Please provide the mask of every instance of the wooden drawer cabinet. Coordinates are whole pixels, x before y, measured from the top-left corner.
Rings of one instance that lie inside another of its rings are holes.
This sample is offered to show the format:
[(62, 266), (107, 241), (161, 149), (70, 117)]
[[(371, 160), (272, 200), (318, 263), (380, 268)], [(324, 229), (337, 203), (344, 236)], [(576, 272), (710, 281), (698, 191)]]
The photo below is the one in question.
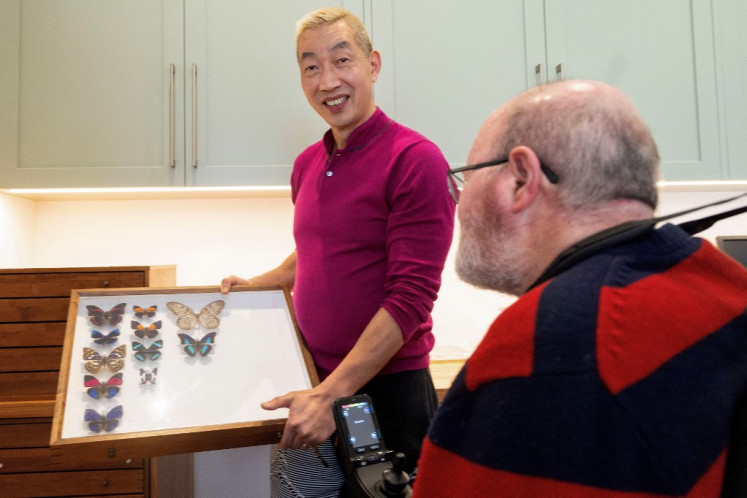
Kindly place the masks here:
[[(94, 460), (83, 453), (61, 455), (48, 448), (71, 289), (150, 287), (174, 287), (176, 279), (174, 266), (135, 267), (28, 269), (0, 270), (0, 497), (69, 496), (77, 495), (98, 496), (114, 495), (143, 496), (156, 496), (157, 469), (161, 459), (111, 459), (107, 461)], [(175, 461), (191, 476), (191, 459), (169, 457), (163, 460), (164, 469)]]

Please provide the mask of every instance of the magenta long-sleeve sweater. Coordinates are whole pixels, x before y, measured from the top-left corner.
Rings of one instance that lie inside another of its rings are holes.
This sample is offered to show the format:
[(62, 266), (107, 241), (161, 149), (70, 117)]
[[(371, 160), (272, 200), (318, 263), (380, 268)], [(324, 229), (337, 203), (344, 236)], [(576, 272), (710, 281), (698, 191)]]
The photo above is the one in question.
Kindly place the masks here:
[(294, 228), (297, 256), (297, 269), (293, 300), (298, 322), (322, 379), (336, 368), (355, 343), (374, 314), (381, 308), (387, 309), (401, 329), (405, 343), (380, 373), (385, 374), (427, 367), (434, 342), (430, 314), (440, 286), (443, 267), (452, 239), (455, 204), (448, 194), (446, 176), (449, 165), (437, 147), (421, 135), (393, 121), (378, 108), (370, 119), (351, 133), (345, 149), (335, 150), (331, 132), (327, 132), (323, 140), (307, 148), (295, 161), (291, 182), (295, 207)]

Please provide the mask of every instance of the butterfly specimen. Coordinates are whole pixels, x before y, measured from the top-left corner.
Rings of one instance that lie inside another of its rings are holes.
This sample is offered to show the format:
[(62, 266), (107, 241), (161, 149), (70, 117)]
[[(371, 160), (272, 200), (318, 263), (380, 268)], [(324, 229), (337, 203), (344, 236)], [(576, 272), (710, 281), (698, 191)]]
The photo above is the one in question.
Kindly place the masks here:
[(119, 329), (115, 329), (105, 334), (97, 330), (91, 330), (91, 336), (93, 340), (96, 344), (104, 345), (108, 345), (112, 344), (117, 341), (120, 334)]
[(158, 360), (161, 356), (162, 352), (160, 350), (163, 345), (163, 340), (154, 341), (151, 346), (147, 347), (141, 343), (137, 342), (131, 343), (135, 358), (141, 361), (153, 360), (154, 361)]
[(117, 372), (124, 367), (124, 360), (126, 353), (126, 345), (120, 345), (107, 355), (102, 355), (94, 349), (83, 347), (83, 357), (85, 361), (85, 369), (91, 373), (96, 374), (103, 369), (106, 369), (113, 373)]
[(98, 400), (104, 398), (111, 398), (119, 393), (122, 382), (122, 373), (117, 373), (111, 377), (105, 382), (102, 383), (100, 380), (90, 375), (84, 375), (84, 385), (87, 389), (87, 394), (92, 398)]
[(140, 372), (141, 384), (148, 384), (146, 383), (155, 384), (156, 382), (158, 368), (151, 369), (146, 369), (140, 368)]
[(197, 340), (188, 335), (180, 333), (178, 335), (185, 351), (189, 356), (193, 357), (198, 354), (204, 357), (210, 352), (215, 343), (214, 339), (215, 339), (216, 332), (211, 332), (199, 340)]
[(88, 426), (90, 430), (96, 433), (103, 431), (110, 432), (118, 426), (119, 420), (123, 414), (123, 408), (121, 404), (111, 409), (106, 415), (102, 415), (94, 410), (90, 409), (86, 409), (84, 416), (84, 420), (88, 422)]
[(198, 323), (203, 327), (207, 329), (214, 329), (219, 326), (220, 320), (217, 316), (222, 310), (225, 304), (224, 300), (216, 300), (206, 305), (196, 314), (192, 309), (185, 305), (177, 302), (168, 302), (167, 306), (177, 317), (177, 326), (183, 330), (192, 330)]
[(146, 308), (137, 305), (133, 305), (133, 309), (134, 313), (137, 318), (152, 318), (156, 313), (157, 309), (157, 305), (150, 306)]
[(122, 316), (125, 311), (126, 303), (120, 303), (107, 312), (98, 307), (91, 305), (87, 305), (88, 313), (90, 320), (94, 325), (101, 326), (107, 324), (113, 326), (117, 324), (122, 320)]
[(144, 325), (138, 322), (133, 320), (131, 322), (131, 326), (134, 331), (135, 335), (141, 338), (154, 338), (158, 334), (162, 324), (161, 320), (155, 322), (149, 325)]

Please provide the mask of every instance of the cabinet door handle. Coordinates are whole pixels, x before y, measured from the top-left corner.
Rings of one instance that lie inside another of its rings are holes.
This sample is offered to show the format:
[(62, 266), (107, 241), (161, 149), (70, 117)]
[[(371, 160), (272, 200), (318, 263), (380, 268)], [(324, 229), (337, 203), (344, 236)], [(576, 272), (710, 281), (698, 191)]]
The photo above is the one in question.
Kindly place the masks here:
[(175, 66), (172, 62), (169, 67), (169, 104), (170, 108), (169, 115), (169, 165), (171, 168), (175, 168)]
[(565, 79), (564, 74), (564, 68), (562, 63), (560, 63), (555, 66), (556, 77), (556, 81), (561, 81)]
[(543, 65), (544, 64), (540, 63), (535, 66), (536, 83), (538, 86), (543, 84), (544, 83), (543, 78)]
[(198, 136), (198, 98), (197, 75), (197, 66), (194, 62), (192, 65), (192, 166), (197, 169), (198, 163), (198, 142), (197, 144)]

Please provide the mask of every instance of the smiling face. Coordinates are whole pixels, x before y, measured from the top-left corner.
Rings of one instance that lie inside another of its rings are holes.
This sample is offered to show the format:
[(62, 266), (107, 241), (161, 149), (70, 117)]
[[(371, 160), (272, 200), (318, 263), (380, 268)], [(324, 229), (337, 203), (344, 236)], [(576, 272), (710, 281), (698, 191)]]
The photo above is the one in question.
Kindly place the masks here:
[(318, 28), (305, 31), (298, 38), (297, 50), (302, 86), (307, 99), (316, 112), (330, 125), (338, 148), (344, 148), (348, 137), (352, 131), (367, 120), (374, 112), (376, 108), (373, 95), (373, 84), (376, 80), (380, 69), (380, 55), (374, 50), (368, 56), (356, 42), (352, 30), (345, 22), (339, 21)]

